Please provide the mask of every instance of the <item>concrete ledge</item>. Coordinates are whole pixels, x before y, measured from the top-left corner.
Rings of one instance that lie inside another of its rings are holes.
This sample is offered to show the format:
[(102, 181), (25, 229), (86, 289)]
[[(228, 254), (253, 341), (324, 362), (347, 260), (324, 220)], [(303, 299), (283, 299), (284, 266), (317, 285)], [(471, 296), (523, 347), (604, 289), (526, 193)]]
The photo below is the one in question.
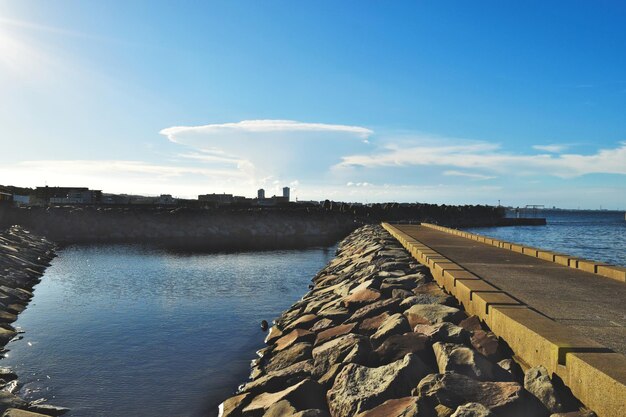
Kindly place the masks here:
[(566, 266), (595, 274), (622, 282), (626, 282), (626, 267), (612, 265), (565, 254), (561, 254), (550, 251), (514, 243), (502, 242), (496, 239), (488, 237), (465, 232), (458, 234), (458, 230), (430, 224), (422, 222), (422, 226), (434, 229), (498, 247)]
[(576, 397), (585, 398), (596, 405), (593, 410), (600, 416), (608, 416), (613, 417), (626, 416), (626, 378), (626, 357), (616, 353), (567, 353), (567, 379), (563, 379)]
[[(489, 326), (492, 331), (509, 345), (519, 359), (529, 366), (544, 365), (550, 373), (559, 376), (583, 404), (596, 412), (599, 417), (626, 417), (626, 356), (613, 352), (569, 327), (560, 324), (529, 308), (514, 298), (430, 249), (417, 249), (413, 245), (425, 246), (414, 239), (409, 242), (406, 238), (404, 245), (416, 258), (429, 267), (437, 283), (458, 299), (469, 314), (475, 314)], [(492, 238), (491, 245), (521, 253), (570, 267), (581, 269), (626, 283), (626, 268), (607, 265), (549, 251), (498, 241)], [(422, 225), (477, 241), (477, 235), (438, 226), (424, 224)], [(396, 238), (404, 233), (384, 222), (382, 226)]]

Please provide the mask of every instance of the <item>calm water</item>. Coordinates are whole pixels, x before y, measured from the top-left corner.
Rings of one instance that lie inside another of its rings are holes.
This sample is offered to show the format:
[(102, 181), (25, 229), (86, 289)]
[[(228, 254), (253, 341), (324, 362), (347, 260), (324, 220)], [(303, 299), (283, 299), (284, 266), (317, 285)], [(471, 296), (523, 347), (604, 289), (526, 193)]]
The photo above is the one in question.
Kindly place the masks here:
[(466, 229), (472, 232), (512, 242), (521, 243), (532, 246), (578, 256), (594, 260), (620, 265), (626, 265), (626, 224), (623, 211), (570, 211), (542, 210), (536, 216), (547, 218), (547, 226), (498, 227)]
[(0, 361), (0, 366), (10, 366), (17, 371), (24, 386), (21, 393), (30, 399), (47, 398), (54, 404), (71, 407), (71, 416), (201, 416), (226, 397), (248, 376), (250, 360), (261, 346), (264, 335), (258, 326), (262, 318), (270, 321), (304, 294), (311, 279), (334, 255), (335, 248), (223, 254), (174, 254), (136, 246), (69, 247), (61, 251), (36, 289), (34, 299), (15, 324), (25, 331), (22, 340), (10, 342), (8, 357)]

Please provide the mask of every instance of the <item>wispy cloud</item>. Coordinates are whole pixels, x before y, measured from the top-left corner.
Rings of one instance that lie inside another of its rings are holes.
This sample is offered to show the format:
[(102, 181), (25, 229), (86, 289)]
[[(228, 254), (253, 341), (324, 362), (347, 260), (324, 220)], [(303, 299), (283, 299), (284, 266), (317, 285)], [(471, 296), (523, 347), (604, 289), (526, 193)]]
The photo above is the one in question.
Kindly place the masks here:
[(484, 175), (482, 174), (465, 172), (452, 170), (448, 170), (443, 172), (443, 175), (450, 176), (456, 176), (465, 177), (477, 180), (487, 180), (497, 178), (494, 176)]
[(548, 145), (533, 145), (532, 147), (533, 149), (552, 153), (559, 153), (563, 151), (569, 147), (568, 145), (562, 144), (552, 144)]
[(554, 155), (538, 154), (534, 155), (516, 154), (504, 151), (498, 145), (485, 142), (479, 142), (471, 144), (451, 146), (447, 145), (437, 146), (410, 146), (400, 147), (396, 145), (388, 145), (371, 154), (357, 154), (344, 157), (337, 169), (356, 167), (369, 168), (399, 166), (438, 166), (469, 169), (477, 169), (516, 176), (527, 175), (554, 176), (564, 178), (571, 178), (584, 175), (597, 173), (606, 174), (621, 174), (626, 175), (626, 142), (620, 143), (618, 147), (613, 149), (602, 149), (591, 155), (575, 154), (564, 154)]

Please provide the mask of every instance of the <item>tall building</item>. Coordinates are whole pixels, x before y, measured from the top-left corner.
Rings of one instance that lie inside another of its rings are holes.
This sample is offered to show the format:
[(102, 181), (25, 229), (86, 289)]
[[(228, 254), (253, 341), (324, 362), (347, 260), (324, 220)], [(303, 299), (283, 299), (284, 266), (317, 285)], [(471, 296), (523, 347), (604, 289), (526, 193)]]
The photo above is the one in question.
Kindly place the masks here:
[(260, 200), (265, 199), (265, 190), (263, 189), (259, 189), (257, 193), (257, 198)]
[(283, 197), (287, 199), (288, 202), (290, 198), (290, 188), (288, 187), (284, 187), (283, 190)]

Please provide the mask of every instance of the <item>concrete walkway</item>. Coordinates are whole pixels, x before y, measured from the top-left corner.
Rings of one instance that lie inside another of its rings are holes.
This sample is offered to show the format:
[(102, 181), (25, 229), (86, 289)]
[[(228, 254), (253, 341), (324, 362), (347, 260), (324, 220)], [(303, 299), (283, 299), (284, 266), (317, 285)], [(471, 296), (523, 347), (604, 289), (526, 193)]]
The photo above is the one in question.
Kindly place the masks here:
[[(626, 284), (604, 277), (563, 266), (550, 262), (422, 226), (397, 224), (393, 226), (431, 248), (442, 255), (516, 299), (557, 322), (574, 328), (586, 336), (617, 352), (626, 354)], [(593, 259), (592, 253), (588, 257)]]

